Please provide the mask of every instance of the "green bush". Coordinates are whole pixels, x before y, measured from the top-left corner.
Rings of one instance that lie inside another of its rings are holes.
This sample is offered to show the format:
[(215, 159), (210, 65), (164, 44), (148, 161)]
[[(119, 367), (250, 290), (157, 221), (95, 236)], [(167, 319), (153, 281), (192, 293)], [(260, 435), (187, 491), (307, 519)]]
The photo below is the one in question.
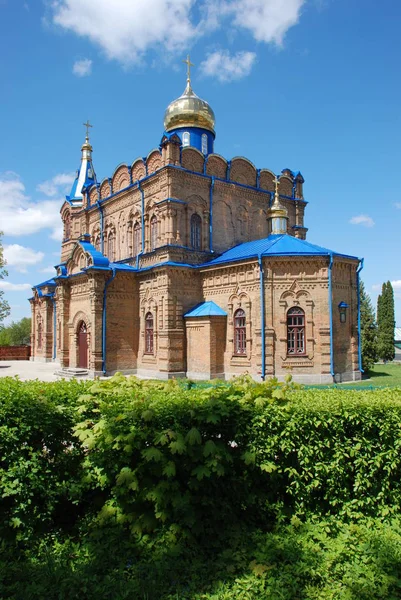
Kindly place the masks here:
[(35, 532), (40, 533), (54, 529), (58, 521), (67, 525), (74, 517), (75, 509), (72, 505), (71, 492), (81, 479), (80, 466), (82, 462), (83, 450), (73, 434), (74, 417), (76, 413), (74, 406), (85, 388), (76, 382), (63, 382), (48, 384), (37, 381), (24, 383), (17, 379), (5, 378), (0, 381), (0, 536), (9, 539), (16, 538), (25, 539)]
[(400, 466), (401, 426), (401, 391), (396, 389), (375, 391), (303, 390), (289, 383), (281, 385), (275, 380), (259, 385), (243, 377), (228, 384), (201, 388), (177, 382), (146, 382), (117, 375), (110, 380), (92, 383), (62, 382), (51, 384), (0, 379), (0, 598), (32, 600), (111, 598), (214, 600), (274, 598), (288, 600), (360, 600), (378, 598), (400, 598), (401, 488)]

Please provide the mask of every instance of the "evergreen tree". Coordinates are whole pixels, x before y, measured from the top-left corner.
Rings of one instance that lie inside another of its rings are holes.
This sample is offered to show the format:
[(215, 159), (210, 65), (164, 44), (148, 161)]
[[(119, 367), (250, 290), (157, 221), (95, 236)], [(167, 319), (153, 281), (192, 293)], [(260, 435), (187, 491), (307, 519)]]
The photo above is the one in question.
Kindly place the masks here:
[(395, 310), (394, 312), (394, 298), (393, 289), (389, 280), (387, 283), (383, 283), (382, 292), (378, 299), (377, 310), (378, 338), (378, 352), (379, 358), (385, 361), (393, 360), (395, 355), (394, 344)]
[(361, 322), (361, 343), (362, 367), (365, 372), (372, 368), (378, 358), (377, 347), (377, 329), (372, 301), (365, 289), (364, 283), (361, 280), (360, 285), (360, 300)]
[[(4, 294), (4, 290), (0, 290), (0, 324), (10, 313), (10, 308), (8, 302), (3, 298)], [(3, 255), (3, 249), (1, 241), (2, 232), (0, 232), (0, 280), (4, 279), (8, 274), (5, 268), (5, 261)]]

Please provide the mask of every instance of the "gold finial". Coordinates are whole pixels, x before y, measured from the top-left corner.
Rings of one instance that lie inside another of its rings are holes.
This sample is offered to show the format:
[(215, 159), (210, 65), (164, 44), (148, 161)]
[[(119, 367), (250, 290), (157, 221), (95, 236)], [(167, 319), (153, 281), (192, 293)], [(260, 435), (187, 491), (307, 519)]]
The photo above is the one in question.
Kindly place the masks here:
[(94, 126), (90, 124), (89, 120), (87, 120), (87, 122), (83, 124), (86, 128), (86, 137), (88, 141), (89, 139), (89, 128), (91, 128)]
[(190, 70), (191, 66), (195, 66), (194, 64), (190, 62), (190, 55), (188, 54), (186, 60), (183, 60), (184, 63), (187, 64), (187, 82), (190, 83), (191, 79), (190, 74)]
[(279, 194), (278, 190), (280, 183), (279, 177), (278, 179), (276, 175), (273, 181), (273, 182), (275, 185), (275, 201), (278, 202), (279, 202)]

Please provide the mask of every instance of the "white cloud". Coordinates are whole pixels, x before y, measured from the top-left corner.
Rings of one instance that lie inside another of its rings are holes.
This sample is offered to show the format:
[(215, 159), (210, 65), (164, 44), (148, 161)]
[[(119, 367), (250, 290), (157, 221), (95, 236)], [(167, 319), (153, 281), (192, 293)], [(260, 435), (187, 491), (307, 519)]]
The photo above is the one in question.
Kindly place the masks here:
[(24, 273), (27, 272), (27, 268), (40, 262), (41, 262), (44, 257), (44, 252), (37, 252), (30, 248), (22, 246), (18, 244), (4, 245), (4, 256), (7, 262), (7, 265), (15, 267), (19, 271)]
[(401, 290), (401, 280), (395, 280), (390, 282), (394, 290)]
[(58, 0), (51, 3), (53, 23), (91, 41), (102, 49), (109, 58), (119, 60), (122, 64), (139, 63), (149, 49), (157, 49), (168, 53), (186, 50), (204, 35), (208, 35), (212, 29), (222, 28), (226, 31), (234, 32), (241, 28), (247, 30), (256, 41), (281, 45), (287, 31), (299, 21), (301, 9), (306, 0), (174, 0), (112, 0)]
[(25, 192), (25, 187), (18, 175), (12, 172), (8, 172), (4, 174), (0, 174), (0, 195), (1, 217), (1, 228), (5, 235), (15, 236), (32, 234), (47, 228), (53, 230), (53, 236), (59, 230), (61, 222), (60, 212), (60, 208), (64, 200), (61, 198), (54, 200), (45, 200), (37, 202), (33, 202)]
[(394, 203), (394, 205), (397, 209), (401, 209), (401, 202), (398, 202)]
[(204, 75), (209, 76), (217, 77), (218, 80), (222, 82), (237, 80), (249, 75), (256, 58), (256, 54), (252, 52), (238, 52), (231, 56), (227, 50), (223, 50), (214, 52), (208, 55), (206, 59), (200, 66), (201, 71)]
[(51, 179), (45, 181), (37, 186), (37, 190), (43, 193), (49, 197), (53, 197), (61, 194), (65, 192), (69, 191), (75, 178), (75, 173), (62, 173), (58, 174)]
[(48, 266), (39, 270), (40, 273), (49, 274), (51, 274), (56, 275), (56, 271), (54, 267), (55, 266)]
[(31, 290), (33, 286), (29, 283), (25, 283), (15, 284), (8, 281), (0, 281), (0, 289), (2, 289), (6, 291), (22, 291)]
[(92, 60), (90, 59), (81, 59), (83, 60), (78, 60), (74, 63), (73, 68), (73, 74), (78, 76), (79, 77), (83, 77), (88, 76), (91, 74), (92, 70)]
[(362, 225), (366, 227), (373, 227), (375, 223), (374, 222), (374, 221), (370, 216), (366, 215), (357, 215), (359, 216), (355, 216), (350, 219), (349, 223), (355, 225)]
[(278, 45), (282, 45), (284, 37), (288, 29), (296, 24), (300, 17), (300, 13), (305, 0), (237, 0), (229, 4), (233, 11), (234, 15), (234, 25), (247, 29), (252, 35), (256, 41), (268, 43), (274, 43)]

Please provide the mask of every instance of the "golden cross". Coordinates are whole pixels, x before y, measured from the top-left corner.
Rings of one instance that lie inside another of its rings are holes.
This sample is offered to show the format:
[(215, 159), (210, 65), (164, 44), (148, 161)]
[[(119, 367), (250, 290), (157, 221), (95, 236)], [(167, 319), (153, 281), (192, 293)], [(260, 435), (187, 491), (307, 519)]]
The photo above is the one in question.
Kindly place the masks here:
[(187, 80), (190, 81), (190, 70), (191, 66), (195, 66), (194, 64), (190, 62), (190, 56), (188, 53), (186, 60), (183, 60), (184, 63), (187, 64)]
[(89, 128), (94, 126), (89, 123), (89, 120), (87, 120), (87, 122), (83, 124), (86, 128), (86, 137), (89, 137)]
[(278, 187), (280, 183), (279, 177), (278, 179), (276, 175), (273, 181), (273, 182), (275, 185), (275, 191), (277, 195), (278, 192)]

